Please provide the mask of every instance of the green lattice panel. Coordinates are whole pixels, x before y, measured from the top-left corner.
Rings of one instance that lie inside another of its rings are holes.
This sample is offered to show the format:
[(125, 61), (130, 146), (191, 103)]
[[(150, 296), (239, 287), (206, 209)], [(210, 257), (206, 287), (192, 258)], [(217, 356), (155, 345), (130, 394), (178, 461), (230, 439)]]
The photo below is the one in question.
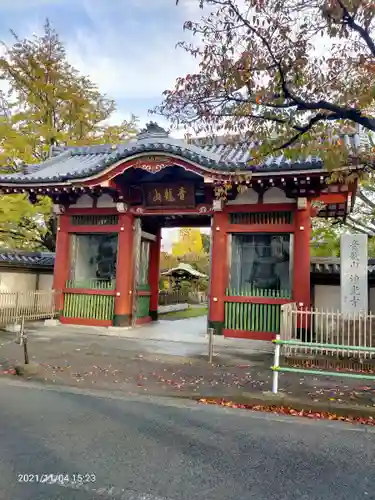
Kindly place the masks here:
[(248, 303), (226, 302), (225, 305), (225, 320), (224, 327), (227, 329), (260, 332), (265, 332), (278, 333), (280, 328), (280, 320), (281, 306), (278, 304), (260, 304)]
[(231, 224), (248, 224), (252, 225), (257, 224), (266, 224), (270, 225), (277, 224), (291, 224), (293, 220), (293, 213), (285, 211), (277, 211), (273, 212), (249, 212), (231, 213), (229, 216), (229, 220)]
[(149, 316), (150, 298), (150, 296), (138, 296), (137, 299), (137, 304), (136, 317), (139, 318), (143, 318)]
[(90, 280), (68, 280), (66, 283), (66, 288), (79, 288), (83, 289), (108, 290), (114, 290), (116, 287), (116, 280), (108, 280), (92, 279)]
[(64, 296), (64, 305), (63, 316), (67, 318), (77, 318), (101, 320), (113, 320), (114, 312), (114, 297), (109, 295), (72, 294), (66, 293)]
[(276, 290), (260, 289), (250, 285), (239, 288), (226, 288), (226, 296), (243, 296), (254, 297), (277, 298), (284, 298), (288, 299), (291, 298), (291, 291), (287, 289), (281, 290)]
[(90, 225), (105, 226), (109, 225), (110, 226), (118, 224), (118, 215), (74, 215), (70, 218), (72, 226), (73, 225), (79, 226)]

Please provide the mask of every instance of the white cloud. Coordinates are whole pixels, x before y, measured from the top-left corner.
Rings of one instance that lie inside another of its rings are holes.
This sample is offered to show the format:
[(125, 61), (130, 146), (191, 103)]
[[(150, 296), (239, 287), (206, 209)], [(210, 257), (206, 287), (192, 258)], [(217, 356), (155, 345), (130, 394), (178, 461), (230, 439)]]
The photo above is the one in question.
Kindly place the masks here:
[[(108, 121), (112, 124), (118, 124), (124, 119), (129, 119), (131, 112), (139, 117), (141, 127), (149, 120), (157, 121), (161, 126), (168, 128), (168, 123), (161, 116), (148, 116), (148, 110), (162, 100), (162, 93), (165, 89), (174, 87), (176, 78), (197, 70), (197, 61), (182, 49), (176, 47), (176, 43), (181, 39), (190, 35), (182, 31), (183, 20), (200, 17), (201, 13), (198, 0), (180, 0), (179, 6), (175, 7), (175, 0), (128, 0), (124, 2), (117, 0), (107, 2), (101, 0), (14, 0), (0, 0), (0, 13), (2, 8), (20, 8), (31, 3), (33, 7), (48, 5), (59, 5), (59, 14), (66, 7), (67, 15), (72, 5), (83, 8), (81, 16), (74, 18), (74, 23), (67, 25), (60, 34), (66, 47), (69, 60), (80, 72), (89, 76), (98, 86), (100, 90), (118, 103), (118, 110)], [(23, 17), (20, 12), (17, 31), (21, 38), (30, 37), (33, 33), (42, 34), (43, 23), (37, 15)], [(174, 130), (172, 136), (183, 138), (185, 131)], [(50, 21), (55, 25), (53, 14)], [(165, 19), (168, 15), (167, 28)]]
[[(83, 72), (91, 77), (99, 86), (101, 90), (116, 99), (142, 99), (161, 95), (164, 90), (173, 86), (177, 77), (197, 69), (197, 61), (181, 49), (176, 49), (176, 42), (185, 36), (182, 29), (183, 20), (187, 19), (188, 12), (199, 11), (197, 0), (181, 0), (181, 10), (174, 6), (173, 0), (160, 0), (153, 2), (142, 0), (132, 0), (121, 7), (116, 1), (111, 7), (109, 3), (85, 0), (86, 12), (94, 28), (81, 28), (76, 31), (74, 38), (67, 40), (67, 47), (70, 60)], [(163, 21), (163, 16), (168, 13), (169, 28), (166, 32), (164, 22), (158, 30), (159, 21)], [(147, 9), (147, 19), (142, 20), (142, 8)], [(154, 23), (149, 24), (155, 11)], [(114, 16), (118, 17), (116, 25), (113, 24)], [(138, 8), (135, 14), (132, 6)]]
[[(172, 40), (161, 37), (159, 39), (149, 40), (146, 44), (126, 52), (119, 51), (119, 46), (126, 47), (130, 42), (123, 36), (114, 37), (110, 32), (104, 32), (102, 41), (86, 32), (82, 31), (77, 34), (76, 40), (67, 42), (67, 50), (71, 63), (97, 83), (101, 91), (116, 99), (144, 99), (161, 95), (164, 90), (173, 86), (177, 77), (194, 70), (197, 62), (181, 51), (177, 53)], [(147, 49), (148, 44), (153, 47)]]
[(29, 9), (34, 8), (53, 5), (54, 4), (61, 4), (65, 3), (65, 0), (0, 0), (0, 10), (8, 11), (15, 10), (20, 10), (26, 7)]

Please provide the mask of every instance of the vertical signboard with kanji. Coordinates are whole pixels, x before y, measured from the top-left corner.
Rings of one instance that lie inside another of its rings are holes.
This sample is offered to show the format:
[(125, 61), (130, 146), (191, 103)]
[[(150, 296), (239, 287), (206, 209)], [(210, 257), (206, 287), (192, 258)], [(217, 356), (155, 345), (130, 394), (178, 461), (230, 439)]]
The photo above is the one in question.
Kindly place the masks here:
[(361, 313), (367, 313), (368, 309), (368, 252), (367, 248), (368, 238), (366, 234), (345, 234), (341, 236), (341, 304), (341, 311), (346, 314)]

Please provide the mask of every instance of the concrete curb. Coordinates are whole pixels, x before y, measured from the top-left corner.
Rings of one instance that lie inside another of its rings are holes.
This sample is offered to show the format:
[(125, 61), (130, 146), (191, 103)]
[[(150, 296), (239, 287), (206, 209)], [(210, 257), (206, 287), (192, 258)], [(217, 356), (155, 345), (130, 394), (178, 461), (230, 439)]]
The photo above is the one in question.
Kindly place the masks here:
[[(375, 417), (375, 406), (356, 405), (347, 403), (339, 403), (335, 401), (315, 401), (305, 398), (299, 398), (281, 393), (276, 395), (269, 391), (259, 393), (245, 392), (236, 395), (228, 394), (217, 395), (213, 396), (208, 393), (188, 391), (179, 392), (173, 391), (160, 391), (147, 388), (147, 395), (160, 397), (182, 399), (197, 401), (204, 399), (214, 401), (229, 401), (235, 404), (243, 404), (251, 406), (284, 407), (290, 407), (297, 411), (309, 411), (323, 413), (331, 413), (341, 417), (363, 417), (361, 418)], [(18, 365), (16, 368), (16, 374), (26, 382), (30, 379), (35, 382), (48, 386), (52, 386), (79, 387), (73, 384), (68, 384), (63, 380), (57, 378), (54, 380), (38, 377), (39, 371), (34, 363), (29, 365)], [(117, 393), (122, 391), (114, 388), (110, 389), (98, 386), (90, 387), (90, 390), (97, 391), (109, 390)], [(146, 394), (142, 388), (134, 387), (131, 392), (144, 396)]]
[(347, 403), (338, 403), (335, 401), (315, 401), (305, 398), (299, 398), (287, 395), (275, 395), (271, 392), (255, 393), (244, 392), (239, 396), (220, 396), (222, 397), (202, 395), (198, 396), (195, 394), (196, 399), (218, 400), (222, 399), (226, 401), (231, 401), (236, 404), (245, 404), (253, 406), (259, 405), (266, 406), (279, 406), (290, 407), (297, 411), (303, 410), (323, 413), (327, 412), (335, 414), (339, 416), (366, 417), (375, 417), (375, 406), (355, 405)]

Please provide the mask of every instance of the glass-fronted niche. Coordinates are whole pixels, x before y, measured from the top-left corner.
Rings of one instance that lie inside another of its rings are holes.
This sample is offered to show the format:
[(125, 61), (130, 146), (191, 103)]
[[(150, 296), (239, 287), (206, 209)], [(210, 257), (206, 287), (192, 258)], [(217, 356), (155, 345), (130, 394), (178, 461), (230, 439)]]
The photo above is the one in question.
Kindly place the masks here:
[(142, 239), (141, 241), (140, 254), (140, 258), (138, 271), (137, 282), (137, 286), (142, 288), (146, 288), (149, 284), (149, 271), (150, 249), (150, 241)]
[(228, 294), (239, 295), (247, 295), (271, 297), (290, 297), (292, 286), (292, 234), (267, 234), (232, 234), (231, 240), (230, 289)]
[(66, 285), (78, 288), (94, 288), (111, 289), (115, 287), (116, 269), (118, 245), (118, 234), (111, 234), (100, 233), (96, 234), (71, 234), (70, 260), (71, 264), (70, 275), (70, 282)]

